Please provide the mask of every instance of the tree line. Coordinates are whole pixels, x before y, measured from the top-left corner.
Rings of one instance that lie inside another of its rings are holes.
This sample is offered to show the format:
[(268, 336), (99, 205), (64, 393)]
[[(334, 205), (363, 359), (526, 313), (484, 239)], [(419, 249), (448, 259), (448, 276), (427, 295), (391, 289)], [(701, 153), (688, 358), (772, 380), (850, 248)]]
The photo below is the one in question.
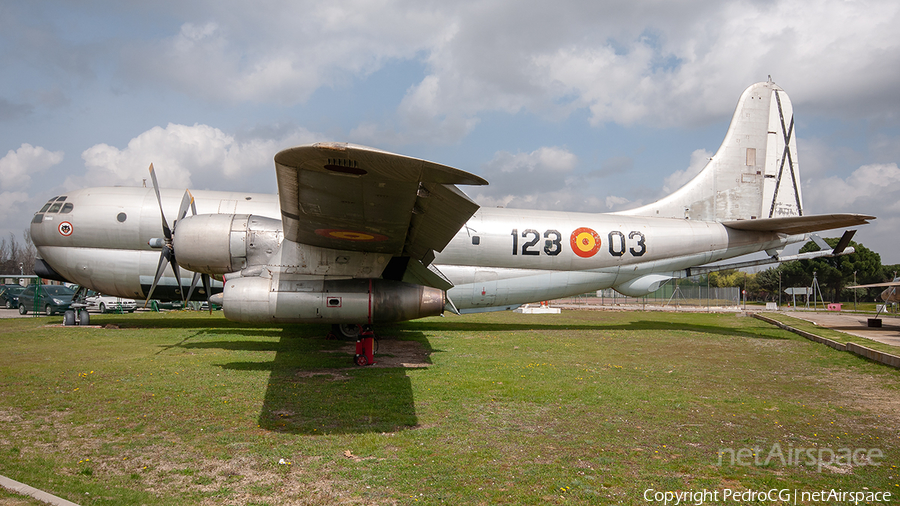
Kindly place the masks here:
[[(854, 301), (854, 291), (859, 301), (871, 301), (878, 300), (883, 288), (877, 288), (850, 290), (845, 287), (860, 284), (879, 283), (892, 280), (900, 270), (900, 264), (890, 265), (882, 265), (880, 255), (861, 244), (851, 241), (850, 245), (856, 250), (853, 254), (834, 257), (826, 257), (788, 262), (756, 273), (750, 273), (734, 270), (727, 270), (710, 273), (708, 277), (709, 285), (716, 287), (737, 286), (747, 291), (748, 300), (775, 301), (779, 300), (779, 290), (791, 287), (811, 287), (815, 275), (824, 300), (829, 302)], [(810, 241), (799, 250), (802, 253), (820, 250), (814, 242)], [(832, 247), (837, 245), (839, 238), (826, 238), (825, 242)]]
[(30, 237), (29, 231), (27, 229), (23, 234), (24, 242), (19, 242), (14, 233), (10, 233), (8, 238), (0, 238), (0, 274), (24, 274), (29, 275), (34, 274), (34, 266), (36, 254), (36, 249)]

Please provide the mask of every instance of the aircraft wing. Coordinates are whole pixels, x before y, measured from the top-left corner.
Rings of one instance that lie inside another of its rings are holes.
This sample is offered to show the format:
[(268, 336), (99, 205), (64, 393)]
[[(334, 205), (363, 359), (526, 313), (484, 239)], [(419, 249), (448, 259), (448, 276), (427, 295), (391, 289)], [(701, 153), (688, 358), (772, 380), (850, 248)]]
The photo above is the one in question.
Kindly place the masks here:
[(285, 239), (300, 243), (341, 250), (375, 252), (424, 260), (434, 251), (440, 252), (479, 207), (453, 185), (459, 184), (486, 185), (487, 181), (473, 174), (443, 165), (365, 147), (342, 143), (318, 143), (312, 145), (296, 147), (279, 152), (275, 157), (279, 196)]
[(889, 287), (900, 286), (900, 281), (894, 281), (892, 282), (888, 282), (871, 284), (850, 286), (844, 288), (850, 289), (863, 288), (868, 288)]
[(838, 228), (851, 227), (865, 224), (876, 217), (862, 214), (824, 214), (820, 215), (812, 215), (791, 217), (765, 218), (746, 220), (726, 221), (721, 224), (731, 229), (763, 232), (769, 231), (794, 235)]

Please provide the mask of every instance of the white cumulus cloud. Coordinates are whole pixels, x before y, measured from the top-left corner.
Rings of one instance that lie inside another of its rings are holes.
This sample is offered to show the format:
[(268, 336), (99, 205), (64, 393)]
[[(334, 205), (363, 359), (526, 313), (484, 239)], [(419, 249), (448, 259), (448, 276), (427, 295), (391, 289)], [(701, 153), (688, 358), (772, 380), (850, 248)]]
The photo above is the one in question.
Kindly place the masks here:
[(64, 154), (60, 151), (52, 152), (42, 147), (24, 143), (16, 150), (10, 150), (0, 161), (0, 188), (7, 190), (18, 190), (25, 189), (30, 185), (33, 175), (37, 175), (51, 167), (60, 163), (63, 159)]
[[(278, 139), (250, 139), (241, 141), (217, 128), (199, 124), (191, 126), (170, 123), (165, 128), (155, 127), (133, 138), (124, 149), (104, 144), (96, 144), (82, 153), (86, 169), (85, 175), (67, 180), (66, 187), (91, 186), (140, 185), (144, 179), (149, 177), (148, 168), (152, 162), (161, 187), (178, 188), (225, 189), (230, 182), (233, 190), (236, 181), (252, 181), (256, 173), (264, 173), (274, 184), (274, 168), (273, 157), (278, 150), (297, 144), (311, 142), (315, 136), (302, 129), (291, 132)], [(250, 188), (257, 191), (261, 188)]]
[(834, 176), (805, 183), (803, 188), (804, 206), (819, 211), (870, 212), (877, 215), (883, 215), (886, 210), (891, 214), (900, 212), (900, 170), (896, 162), (887, 164), (873, 164), (861, 166), (845, 178)]
[(700, 173), (707, 164), (712, 156), (712, 153), (704, 149), (699, 149), (692, 152), (689, 165), (686, 169), (676, 171), (669, 176), (665, 178), (662, 193), (666, 195), (670, 194), (684, 185)]

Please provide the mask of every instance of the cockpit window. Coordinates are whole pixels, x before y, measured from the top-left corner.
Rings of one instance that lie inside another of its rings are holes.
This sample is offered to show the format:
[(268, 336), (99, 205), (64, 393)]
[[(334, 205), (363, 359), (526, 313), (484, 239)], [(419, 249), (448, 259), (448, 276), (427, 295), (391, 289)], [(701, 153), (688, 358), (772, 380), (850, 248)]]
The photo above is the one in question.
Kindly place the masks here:
[(62, 203), (56, 203), (52, 204), (48, 212), (53, 213), (59, 212), (60, 209), (62, 205)]
[(71, 203), (65, 203), (62, 207), (60, 211), (60, 213), (68, 213), (72, 211), (74, 207), (75, 206)]
[(43, 213), (47, 211), (50, 208), (51, 204), (49, 201), (48, 203), (43, 206), (39, 212), (39, 213)]
[(67, 196), (61, 196), (56, 199), (59, 202), (64, 202), (67, 198)]

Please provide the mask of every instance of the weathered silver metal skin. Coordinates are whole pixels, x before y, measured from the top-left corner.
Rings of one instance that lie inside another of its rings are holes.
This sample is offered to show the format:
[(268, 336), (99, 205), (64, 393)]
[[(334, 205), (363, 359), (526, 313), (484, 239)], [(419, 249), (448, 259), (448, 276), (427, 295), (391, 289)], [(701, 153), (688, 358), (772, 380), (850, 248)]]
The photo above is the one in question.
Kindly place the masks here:
[(723, 221), (800, 216), (804, 214), (803, 209), (792, 105), (784, 90), (770, 81), (752, 85), (745, 90), (739, 100), (731, 123), (721, 146), (702, 171), (692, 180), (670, 195), (649, 205), (618, 213), (633, 216), (647, 216), (712, 221)]
[[(495, 310), (612, 287), (624, 294), (638, 296), (654, 291), (662, 281), (684, 275), (686, 269), (759, 251), (775, 254), (813, 231), (860, 224), (873, 217), (856, 215), (806, 215), (802, 205), (791, 104), (783, 90), (770, 82), (752, 85), (743, 93), (723, 144), (704, 170), (681, 189), (655, 203), (625, 212), (609, 214), (478, 208), (454, 184), (484, 184), (484, 179), (449, 167), (358, 146), (322, 144), (292, 148), (275, 156), (280, 195), (193, 191), (198, 214), (181, 219), (174, 231), (173, 245), (183, 278), (177, 281), (167, 270), (153, 296), (179, 298), (190, 284), (194, 270), (228, 282), (213, 283), (212, 292), (221, 291), (226, 316), (237, 321), (351, 323), (398, 321), (441, 313), (445, 298), (442, 290), (400, 282), (416, 271), (422, 283), (445, 278), (453, 285), (445, 295), (460, 312)], [(148, 243), (162, 236), (159, 205), (152, 188), (88, 188), (56, 197), (32, 219), (31, 235), (41, 258), (63, 278), (109, 295), (144, 299), (156, 272), (160, 252)], [(163, 189), (160, 194), (166, 216), (175, 216), (185, 191)]]
[(173, 241), (177, 252), (179, 265), (191, 271), (220, 275), (241, 270), (250, 265), (265, 264), (280, 246), (283, 236), (281, 222), (275, 219), (252, 215), (210, 214), (200, 214), (186, 217), (179, 221), (176, 235)]

